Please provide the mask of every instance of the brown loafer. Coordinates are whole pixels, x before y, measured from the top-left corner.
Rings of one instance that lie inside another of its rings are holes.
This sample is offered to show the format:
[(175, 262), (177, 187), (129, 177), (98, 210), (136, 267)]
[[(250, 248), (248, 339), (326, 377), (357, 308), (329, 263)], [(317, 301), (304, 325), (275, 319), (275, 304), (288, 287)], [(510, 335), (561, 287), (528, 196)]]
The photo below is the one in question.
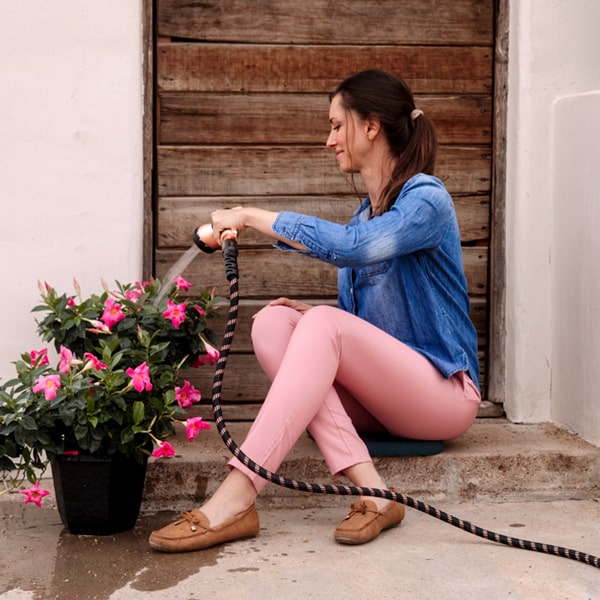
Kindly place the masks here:
[(199, 510), (195, 509), (190, 512), (183, 513), (177, 521), (159, 530), (152, 532), (149, 539), (149, 543), (152, 548), (165, 552), (184, 552), (204, 549), (226, 542), (253, 537), (257, 535), (259, 530), (259, 520), (255, 505), (251, 507), (219, 525), (211, 529), (209, 519)]
[(381, 531), (397, 526), (403, 520), (405, 513), (404, 505), (391, 501), (382, 511), (378, 510), (376, 504), (369, 500), (364, 500), (351, 505), (351, 511), (337, 527), (334, 534), (335, 539), (338, 543), (356, 545), (368, 542), (378, 536)]

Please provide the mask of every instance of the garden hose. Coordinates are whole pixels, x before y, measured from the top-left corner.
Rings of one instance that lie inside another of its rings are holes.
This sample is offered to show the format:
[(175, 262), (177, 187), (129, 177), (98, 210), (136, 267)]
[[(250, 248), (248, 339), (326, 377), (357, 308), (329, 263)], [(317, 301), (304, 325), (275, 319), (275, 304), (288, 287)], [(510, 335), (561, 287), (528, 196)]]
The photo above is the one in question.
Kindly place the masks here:
[(230, 435), (223, 417), (221, 405), (221, 395), (224, 372), (232, 341), (237, 320), (239, 299), (237, 256), (237, 242), (234, 236), (223, 242), (222, 251), (225, 263), (226, 276), (230, 286), (229, 309), (220, 355), (215, 370), (212, 393), (212, 405), (215, 422), (220, 436), (231, 453), (248, 468), (271, 483), (290, 489), (310, 493), (324, 494), (380, 497), (403, 504), (479, 537), (494, 542), (516, 548), (554, 555), (570, 559), (600, 568), (600, 558), (584, 552), (555, 545), (536, 542), (497, 533), (477, 526), (411, 497), (394, 491), (348, 485), (336, 485), (316, 483), (308, 483), (284, 477), (268, 470), (255, 462), (242, 451)]

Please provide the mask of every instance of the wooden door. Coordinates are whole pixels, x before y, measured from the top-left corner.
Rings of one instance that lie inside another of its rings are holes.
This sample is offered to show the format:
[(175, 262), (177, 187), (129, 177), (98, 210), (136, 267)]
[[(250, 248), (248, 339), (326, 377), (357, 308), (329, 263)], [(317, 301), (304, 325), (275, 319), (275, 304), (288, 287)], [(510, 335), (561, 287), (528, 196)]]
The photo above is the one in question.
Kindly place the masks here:
[[(249, 204), (273, 210), (294, 210), (345, 223), (360, 202), (347, 176), (339, 172), (332, 154), (324, 145), (328, 132), (328, 93), (346, 76), (369, 67), (398, 72), (414, 90), (417, 106), (425, 111), (437, 127), (440, 142), (437, 175), (443, 179), (455, 201), (461, 232), (473, 316), (480, 338), (481, 383), (485, 396), (488, 307), (488, 258), (492, 161), (494, 0), (330, 0), (207, 0), (198, 4), (184, 0), (157, 0), (156, 23), (155, 160), (156, 164), (154, 272), (162, 278), (176, 259), (191, 245), (192, 229), (208, 220), (212, 209)], [(269, 386), (254, 357), (249, 338), (251, 315), (271, 298), (282, 296), (335, 304), (336, 280), (335, 268), (307, 258), (273, 250), (268, 238), (244, 231), (239, 253), (241, 312), (223, 387), (228, 419), (252, 419)], [(220, 253), (197, 258), (183, 275), (197, 286), (213, 287), (226, 296), (227, 287)], [(188, 374), (206, 397), (210, 397), (212, 370), (198, 369)]]

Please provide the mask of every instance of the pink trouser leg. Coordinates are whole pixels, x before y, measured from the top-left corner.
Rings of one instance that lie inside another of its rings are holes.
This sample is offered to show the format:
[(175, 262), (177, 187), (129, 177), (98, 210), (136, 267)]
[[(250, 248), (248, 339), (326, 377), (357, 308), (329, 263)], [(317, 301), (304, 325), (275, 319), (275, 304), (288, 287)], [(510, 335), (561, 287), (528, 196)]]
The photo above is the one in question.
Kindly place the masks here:
[[(308, 427), (333, 474), (339, 474), (352, 465), (371, 460), (366, 447), (356, 432), (388, 431), (394, 435), (415, 439), (445, 440), (457, 437), (466, 431), (476, 417), (480, 399), (478, 391), (466, 374), (460, 373), (446, 380), (429, 361), (404, 344), (361, 319), (334, 307), (317, 306), (302, 314), (287, 307), (273, 306), (261, 310), (254, 319), (252, 337), (257, 359), (272, 383), (264, 403), (241, 448), (246, 455), (274, 473), (300, 436)], [(229, 463), (248, 475), (259, 493), (267, 482), (233, 458)]]

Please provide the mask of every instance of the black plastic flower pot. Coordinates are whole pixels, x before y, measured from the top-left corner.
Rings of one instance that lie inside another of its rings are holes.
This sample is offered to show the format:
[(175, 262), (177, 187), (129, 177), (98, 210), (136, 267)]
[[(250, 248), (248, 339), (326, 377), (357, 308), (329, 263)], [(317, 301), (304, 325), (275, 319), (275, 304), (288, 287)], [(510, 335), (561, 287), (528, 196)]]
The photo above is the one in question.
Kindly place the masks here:
[(122, 457), (98, 457), (87, 455), (62, 455), (54, 458), (51, 463), (57, 506), (62, 522), (71, 534), (108, 535), (133, 529), (139, 515), (141, 504), (147, 465)]

